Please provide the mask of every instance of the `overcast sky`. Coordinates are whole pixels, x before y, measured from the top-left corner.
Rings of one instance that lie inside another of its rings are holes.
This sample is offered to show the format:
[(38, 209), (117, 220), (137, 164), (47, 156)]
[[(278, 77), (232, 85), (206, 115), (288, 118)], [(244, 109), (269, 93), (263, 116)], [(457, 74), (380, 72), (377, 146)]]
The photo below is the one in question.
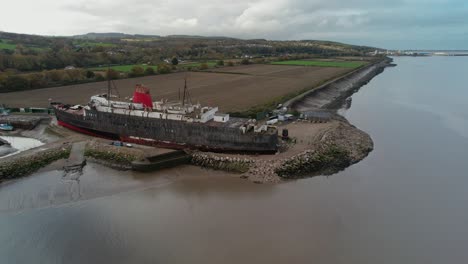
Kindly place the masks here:
[(182, 34), (237, 37), (242, 38), (260, 38), (284, 40), (299, 39), (322, 39), (394, 49), (413, 49), (417, 48), (436, 49), (468, 49), (468, 0), (284, 0), (92, 0), (0, 0), (0, 31), (52, 35), (72, 35), (93, 32), (120, 32), (134, 34), (155, 34), (159, 35)]

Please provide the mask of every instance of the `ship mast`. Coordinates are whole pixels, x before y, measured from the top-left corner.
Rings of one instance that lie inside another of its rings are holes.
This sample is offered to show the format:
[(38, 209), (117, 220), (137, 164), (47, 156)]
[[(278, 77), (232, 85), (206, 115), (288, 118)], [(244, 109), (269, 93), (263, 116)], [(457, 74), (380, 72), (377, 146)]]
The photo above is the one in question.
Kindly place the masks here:
[(185, 75), (184, 82), (184, 86), (183, 97), (182, 104), (184, 107), (185, 103), (186, 92), (187, 86), (187, 79)]
[(110, 67), (108, 64), (107, 77), (107, 94), (108, 106), (111, 107), (112, 107), (111, 100), (110, 102), (111, 94), (111, 88), (110, 71)]

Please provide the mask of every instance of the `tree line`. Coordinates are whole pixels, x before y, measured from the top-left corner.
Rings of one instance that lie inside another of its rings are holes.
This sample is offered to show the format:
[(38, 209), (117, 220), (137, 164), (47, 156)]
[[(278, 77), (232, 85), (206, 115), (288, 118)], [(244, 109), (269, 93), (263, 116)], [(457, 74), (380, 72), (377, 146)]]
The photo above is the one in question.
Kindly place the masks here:
[(172, 72), (172, 67), (167, 64), (160, 64), (155, 67), (146, 67), (146, 69), (140, 66), (135, 66), (127, 73), (123, 73), (112, 69), (108, 69), (103, 71), (94, 71), (83, 69), (50, 70), (38, 72), (19, 74), (14, 74), (0, 73), (0, 93), (5, 92), (10, 92), (42, 88), (69, 85), (91, 82), (104, 81), (108, 79), (116, 79), (138, 77), (160, 74), (166, 74)]

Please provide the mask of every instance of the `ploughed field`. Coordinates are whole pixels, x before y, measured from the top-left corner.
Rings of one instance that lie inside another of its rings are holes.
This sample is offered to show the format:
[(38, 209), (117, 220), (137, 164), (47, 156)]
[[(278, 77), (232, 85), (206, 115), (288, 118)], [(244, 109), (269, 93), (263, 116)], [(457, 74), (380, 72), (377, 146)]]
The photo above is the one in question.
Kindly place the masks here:
[[(132, 96), (135, 84), (142, 83), (150, 88), (154, 101), (162, 99), (177, 100), (179, 91), (183, 91), (184, 83), (184, 77), (186, 76), (191, 99), (193, 103), (199, 102), (204, 105), (219, 106), (221, 111), (230, 112), (243, 111), (255, 106), (266, 104), (273, 100), (292, 93), (297, 93), (318, 85), (352, 70), (351, 68), (339, 67), (292, 66), (286, 65), (269, 65), (258, 64), (252, 65), (219, 68), (214, 72), (186, 72), (126, 79), (113, 81), (117, 87), (120, 96), (123, 100)], [(47, 107), (49, 98), (55, 101), (71, 104), (86, 104), (92, 95), (107, 92), (107, 82), (100, 82), (49, 88), (0, 94), (0, 103), (4, 103), (11, 107)]]
[(367, 64), (367, 62), (359, 61), (336, 61), (316, 60), (291, 60), (287, 61), (282, 61), (274, 62), (271, 64), (278, 65), (288, 65), (305, 66), (309, 66), (328, 67), (337, 67), (352, 68), (356, 68), (361, 66)]
[(124, 72), (130, 72), (133, 67), (138, 66), (142, 67), (144, 69), (151, 67), (155, 70), (157, 69), (157, 66), (145, 65), (133, 64), (131, 65), (117, 65), (108, 67), (106, 66), (89, 68), (89, 70), (96, 71), (105, 71), (109, 68), (117, 71)]

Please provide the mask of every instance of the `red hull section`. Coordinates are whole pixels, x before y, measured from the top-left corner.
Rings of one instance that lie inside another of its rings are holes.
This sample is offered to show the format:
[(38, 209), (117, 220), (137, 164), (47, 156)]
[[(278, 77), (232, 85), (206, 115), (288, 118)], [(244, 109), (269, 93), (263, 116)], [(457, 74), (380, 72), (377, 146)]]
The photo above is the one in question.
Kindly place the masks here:
[[(152, 140), (140, 139), (128, 137), (121, 136), (120, 139), (123, 142), (132, 143), (142, 145), (146, 145), (150, 146), (167, 148), (176, 149), (185, 149), (186, 147), (187, 146), (173, 143), (156, 141)], [(115, 140), (117, 138), (112, 138), (108, 136), (105, 136), (101, 134), (95, 133), (89, 130), (71, 125), (62, 121), (58, 121), (58, 125), (62, 126), (74, 131), (84, 134), (96, 137), (98, 137), (111, 140)]]
[[(138, 139), (129, 137), (125, 137), (121, 136), (120, 139), (121, 141), (131, 143), (142, 145), (146, 145), (150, 146), (167, 148), (176, 149), (184, 149), (187, 147), (186, 146), (173, 143), (156, 141), (143, 139)], [(112, 138), (108, 136), (105, 136), (101, 134), (95, 133), (89, 130), (71, 125), (62, 121), (58, 121), (58, 125), (62, 126), (74, 131), (84, 134), (96, 137), (98, 137), (111, 140), (115, 140), (117, 138)]]
[(98, 137), (106, 139), (112, 139), (112, 138), (95, 133), (86, 129), (80, 128), (58, 120), (58, 125), (62, 126), (74, 131), (84, 134), (96, 137)]

